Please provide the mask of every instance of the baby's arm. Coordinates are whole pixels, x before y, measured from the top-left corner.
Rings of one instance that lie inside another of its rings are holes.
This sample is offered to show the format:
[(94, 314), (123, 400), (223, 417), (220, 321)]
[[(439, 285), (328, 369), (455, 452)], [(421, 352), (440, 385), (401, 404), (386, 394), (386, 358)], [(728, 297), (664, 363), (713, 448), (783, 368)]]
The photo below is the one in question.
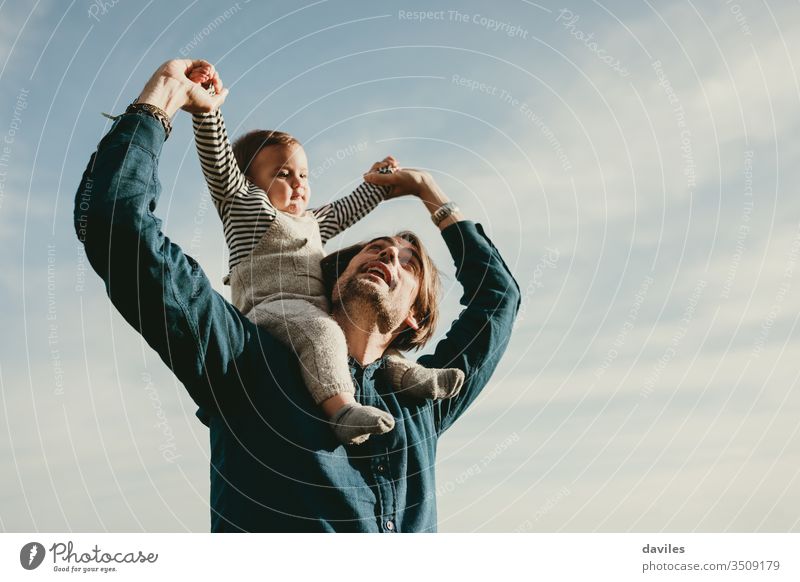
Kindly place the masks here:
[[(202, 169), (214, 203), (221, 217), (225, 206), (234, 196), (247, 192), (247, 182), (236, 161), (226, 130), (224, 121), (219, 108), (208, 113), (193, 113), (193, 124), (196, 145)], [(186, 74), (196, 84), (198, 90), (211, 90), (217, 93), (223, 91), (222, 81), (212, 66), (194, 68)]]
[[(363, 182), (349, 195), (322, 206), (311, 211), (319, 222), (321, 238), (323, 243), (339, 234), (363, 218), (373, 210), (385, 199), (390, 192), (390, 188)], [(390, 156), (374, 164), (370, 171), (376, 171), (381, 168), (397, 168), (397, 161)]]
[(221, 111), (218, 109), (209, 113), (193, 113), (193, 124), (196, 145), (203, 173), (213, 200), (221, 215), (226, 203), (239, 194), (247, 192), (247, 182), (236, 161), (226, 130)]

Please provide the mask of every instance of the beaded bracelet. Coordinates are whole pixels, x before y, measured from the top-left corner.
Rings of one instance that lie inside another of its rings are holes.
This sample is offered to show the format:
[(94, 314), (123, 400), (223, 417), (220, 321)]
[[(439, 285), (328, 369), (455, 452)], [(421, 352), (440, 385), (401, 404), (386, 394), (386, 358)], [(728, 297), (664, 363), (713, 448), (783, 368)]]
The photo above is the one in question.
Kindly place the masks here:
[(162, 124), (166, 133), (166, 138), (168, 138), (172, 129), (171, 121), (168, 114), (161, 108), (148, 103), (139, 103), (135, 102), (127, 106), (126, 113), (134, 113), (141, 112), (152, 116), (159, 120)]

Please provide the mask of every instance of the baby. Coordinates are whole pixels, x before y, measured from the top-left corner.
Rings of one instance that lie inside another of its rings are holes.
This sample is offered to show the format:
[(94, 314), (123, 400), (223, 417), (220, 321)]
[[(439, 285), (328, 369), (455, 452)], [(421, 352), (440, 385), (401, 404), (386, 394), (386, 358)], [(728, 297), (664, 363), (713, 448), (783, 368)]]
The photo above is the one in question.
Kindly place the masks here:
[[(215, 206), (223, 223), (225, 236), (230, 252), (230, 271), (224, 282), (231, 285), (233, 304), (253, 322), (264, 327), (297, 353), (304, 381), (315, 403), (325, 410), (337, 439), (344, 444), (361, 444), (372, 434), (388, 432), (394, 427), (394, 419), (389, 413), (374, 407), (361, 405), (355, 399), (355, 388), (348, 365), (348, 353), (344, 333), (329, 314), (330, 310), (320, 264), (324, 255), (323, 244), (368, 214), (387, 196), (388, 189), (363, 182), (351, 195), (307, 211), (310, 193), (306, 155), (298, 140), (285, 132), (262, 130), (251, 131), (230, 145), (220, 110), (205, 114), (194, 114), (193, 121), (197, 148), (202, 168)], [(390, 351), (386, 361), (387, 376), (395, 389), (420, 398), (445, 398), (455, 396), (463, 385), (464, 373), (458, 369), (427, 369), (400, 356), (399, 352)], [(223, 85), (212, 65), (204, 64), (193, 68), (187, 74), (190, 80), (219, 94)], [(372, 166), (371, 171), (391, 171), (398, 166), (394, 158), (388, 157)]]

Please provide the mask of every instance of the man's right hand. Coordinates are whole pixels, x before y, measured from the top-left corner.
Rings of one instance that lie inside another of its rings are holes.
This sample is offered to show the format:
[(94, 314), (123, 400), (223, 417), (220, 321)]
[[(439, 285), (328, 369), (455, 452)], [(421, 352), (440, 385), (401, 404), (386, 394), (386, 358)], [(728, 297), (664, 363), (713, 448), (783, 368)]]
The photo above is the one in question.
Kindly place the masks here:
[(394, 172), (385, 174), (377, 171), (379, 165), (387, 165), (379, 162), (374, 164), (370, 171), (364, 174), (363, 178), (366, 182), (378, 185), (388, 186), (392, 187), (395, 196), (411, 195), (422, 197), (423, 193), (431, 188), (431, 186), (435, 187), (435, 183), (429, 173), (420, 170), (409, 168), (394, 168)]
[[(451, 201), (441, 189), (430, 174), (426, 171), (410, 168), (400, 168), (391, 173), (385, 174), (374, 171), (367, 172), (363, 177), (366, 182), (378, 185), (388, 186), (392, 188), (392, 197), (407, 195), (418, 196), (432, 216), (443, 205)], [(443, 229), (451, 224), (465, 219), (460, 211), (456, 211), (439, 223), (439, 228)]]
[[(228, 94), (228, 90), (223, 88), (221, 82), (212, 65), (204, 60), (174, 59), (166, 62), (157, 69), (148, 82), (139, 97), (138, 102), (151, 104), (161, 108), (171, 117), (180, 109), (193, 113), (203, 113), (212, 111), (220, 107)], [(209, 72), (209, 79), (215, 88), (216, 94), (212, 96), (201, 84), (191, 81), (187, 75), (199, 67)]]

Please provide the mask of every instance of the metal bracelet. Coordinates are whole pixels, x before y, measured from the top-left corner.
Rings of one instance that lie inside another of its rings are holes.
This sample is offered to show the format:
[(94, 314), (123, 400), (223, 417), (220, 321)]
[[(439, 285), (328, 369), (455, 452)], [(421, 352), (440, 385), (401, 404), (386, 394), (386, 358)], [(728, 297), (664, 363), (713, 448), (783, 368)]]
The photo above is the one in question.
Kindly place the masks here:
[(434, 225), (438, 227), (440, 223), (455, 212), (459, 211), (459, 209), (455, 203), (451, 201), (444, 204), (434, 213), (430, 216), (434, 224)]

